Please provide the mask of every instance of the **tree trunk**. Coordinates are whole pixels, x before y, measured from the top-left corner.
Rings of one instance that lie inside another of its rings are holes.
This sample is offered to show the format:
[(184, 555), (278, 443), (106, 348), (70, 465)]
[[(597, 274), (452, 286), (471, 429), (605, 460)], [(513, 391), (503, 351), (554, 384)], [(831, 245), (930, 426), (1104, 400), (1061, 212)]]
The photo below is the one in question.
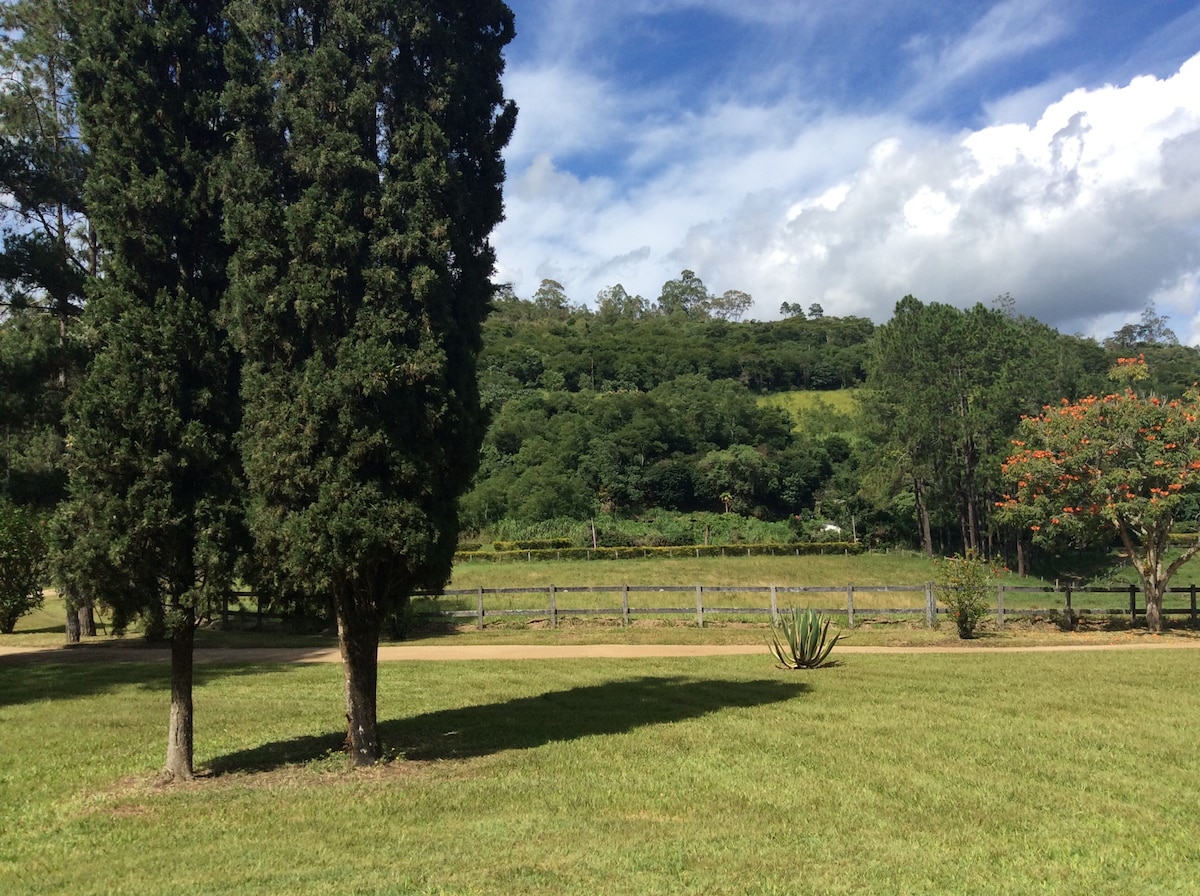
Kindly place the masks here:
[(1143, 590), (1146, 603), (1146, 627), (1151, 632), (1158, 633), (1162, 631), (1163, 618), (1162, 609), (1164, 588), (1156, 584), (1147, 583)]
[(338, 632), (345, 682), (346, 717), (348, 727), (347, 742), (354, 766), (368, 766), (377, 763), (382, 755), (377, 722), (377, 679), (380, 626), (377, 614), (352, 607), (353, 599), (338, 598), (337, 603)]
[(967, 545), (968, 549), (973, 550), (977, 553), (983, 553), (979, 550), (981, 546), (980, 541), (978, 518), (976, 511), (976, 502), (972, 496), (968, 495), (965, 500), (967, 534), (968, 540)]
[(194, 730), (193, 725), (193, 691), (194, 663), (193, 650), (195, 633), (194, 610), (187, 608), (178, 611), (183, 617), (171, 632), (171, 701), (166, 762), (163, 772), (164, 782), (193, 779)]
[(1017, 561), (1017, 573), (1019, 577), (1026, 578), (1026, 563), (1025, 540), (1024, 533), (1018, 532), (1016, 543)]
[(66, 637), (67, 644), (75, 644), (81, 641), (80, 622), (78, 614), (72, 603), (66, 600), (65, 619), (66, 623), (65, 627)]
[(96, 637), (97, 633), (94, 610), (94, 604), (90, 592), (86, 591), (82, 594), (79, 604), (77, 617), (80, 631), (83, 637)]
[(922, 548), (928, 557), (933, 557), (933, 546), (930, 519), (926, 502), (925, 488), (924, 481), (920, 479), (916, 479), (913, 484), (915, 500), (922, 543)]

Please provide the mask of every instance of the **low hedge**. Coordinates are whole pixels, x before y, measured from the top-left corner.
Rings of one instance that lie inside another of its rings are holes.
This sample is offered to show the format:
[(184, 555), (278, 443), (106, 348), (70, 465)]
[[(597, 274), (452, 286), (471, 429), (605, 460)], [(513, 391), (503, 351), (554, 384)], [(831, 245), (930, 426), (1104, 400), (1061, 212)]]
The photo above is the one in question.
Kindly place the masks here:
[(569, 546), (510, 549), (501, 550), (500, 545), (513, 543), (497, 543), (495, 552), (461, 551), (455, 554), (455, 562), (482, 560), (496, 562), (574, 560), (644, 559), (717, 557), (846, 554), (855, 555), (863, 553), (863, 544), (850, 542), (808, 542), (804, 543), (733, 545), (701, 545), (691, 546), (582, 548)]
[(545, 539), (533, 539), (513, 541), (497, 541), (493, 543), (494, 552), (500, 553), (517, 551), (542, 550), (552, 550), (570, 548), (573, 542), (568, 538), (560, 537)]

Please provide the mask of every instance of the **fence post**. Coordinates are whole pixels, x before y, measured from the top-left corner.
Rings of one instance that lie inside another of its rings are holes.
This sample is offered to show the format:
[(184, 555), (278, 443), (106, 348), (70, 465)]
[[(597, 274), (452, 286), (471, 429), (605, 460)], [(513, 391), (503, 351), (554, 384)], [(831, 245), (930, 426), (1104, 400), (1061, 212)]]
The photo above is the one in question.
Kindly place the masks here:
[(852, 582), (847, 584), (847, 606), (848, 628), (853, 629), (854, 625), (854, 609), (853, 594), (854, 590)]
[(630, 623), (629, 600), (629, 587), (627, 583), (622, 586), (622, 609), (623, 625), (628, 626)]
[(931, 628), (935, 627), (937, 618), (936, 601), (934, 594), (932, 582), (925, 583), (926, 615), (927, 627)]
[(697, 620), (698, 626), (702, 628), (704, 626), (703, 603), (703, 584), (697, 584), (696, 589), (696, 598)]
[(549, 587), (549, 613), (550, 625), (551, 629), (556, 628), (556, 588), (552, 583)]
[[(772, 623), (777, 625), (779, 620), (778, 617), (777, 594), (775, 583), (770, 585), (770, 610)], [(1193, 586), (1193, 609), (1195, 604), (1195, 598), (1194, 600), (1195, 590)]]
[(1197, 624), (1197, 586), (1193, 582), (1190, 587), (1190, 624), (1194, 629)]
[(1005, 586), (1002, 584), (998, 586), (997, 594), (998, 614), (998, 626), (1003, 627), (1005, 622), (1004, 605)]
[(484, 627), (484, 598), (483, 600), (484, 588), (481, 586), (477, 588), (477, 630), (483, 631)]
[(1129, 587), (1129, 603), (1130, 621), (1131, 629), (1136, 627), (1136, 586), (1131, 584)]

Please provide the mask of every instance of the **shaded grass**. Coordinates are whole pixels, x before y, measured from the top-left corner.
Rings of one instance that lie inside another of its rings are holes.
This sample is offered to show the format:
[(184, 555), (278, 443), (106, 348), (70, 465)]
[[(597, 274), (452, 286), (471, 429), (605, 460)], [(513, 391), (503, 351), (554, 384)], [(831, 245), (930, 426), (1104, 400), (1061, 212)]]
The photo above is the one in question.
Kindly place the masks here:
[(669, 660), (395, 664), (381, 668), (379, 705), (390, 745), (412, 758), (354, 774), (339, 754), (340, 670), (331, 666), (202, 668), (197, 692), (198, 762), (214, 771), (194, 786), (154, 789), (166, 712), (165, 670), (148, 666), (75, 668), (30, 670), (0, 667), (0, 688), (26, 694), (0, 709), (0, 893), (31, 893), (690, 893), (1190, 893), (1200, 859), (1194, 828), (1200, 765), (1189, 720), (1200, 717), (1200, 692), (1190, 651), (1150, 651), (1131, 654), (844, 656), (838, 666), (807, 674), (775, 670), (764, 656)]

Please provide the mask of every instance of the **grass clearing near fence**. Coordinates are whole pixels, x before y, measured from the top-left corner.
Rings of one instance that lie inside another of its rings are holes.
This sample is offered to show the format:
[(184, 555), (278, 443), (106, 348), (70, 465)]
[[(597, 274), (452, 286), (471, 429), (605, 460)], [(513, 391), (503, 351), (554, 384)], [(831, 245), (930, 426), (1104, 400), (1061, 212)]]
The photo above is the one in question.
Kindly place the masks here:
[(838, 665), (809, 673), (778, 670), (767, 657), (384, 664), (380, 671), (380, 714), (388, 747), (407, 757), (366, 772), (352, 772), (340, 754), (341, 673), (337, 666), (200, 666), (197, 689), (197, 762), (210, 773), (192, 785), (156, 789), (167, 714), (166, 669), (150, 665), (0, 666), (0, 892), (7, 894), (325, 894), (1024, 893), (1148, 894), (1191, 892), (1200, 863), (1195, 827), (1200, 761), (1189, 720), (1200, 718), (1200, 693), (1193, 650), (1061, 654), (837, 655)]
[(516, 562), (495, 563), (479, 561), (456, 564), (448, 589), (511, 587), (544, 588), (552, 583), (557, 587), (613, 585), (668, 585), (673, 586), (716, 585), (817, 585), (844, 586), (850, 582), (859, 585), (920, 584), (932, 580), (932, 562), (922, 555), (908, 550), (850, 556), (845, 555), (693, 557), (616, 560)]

